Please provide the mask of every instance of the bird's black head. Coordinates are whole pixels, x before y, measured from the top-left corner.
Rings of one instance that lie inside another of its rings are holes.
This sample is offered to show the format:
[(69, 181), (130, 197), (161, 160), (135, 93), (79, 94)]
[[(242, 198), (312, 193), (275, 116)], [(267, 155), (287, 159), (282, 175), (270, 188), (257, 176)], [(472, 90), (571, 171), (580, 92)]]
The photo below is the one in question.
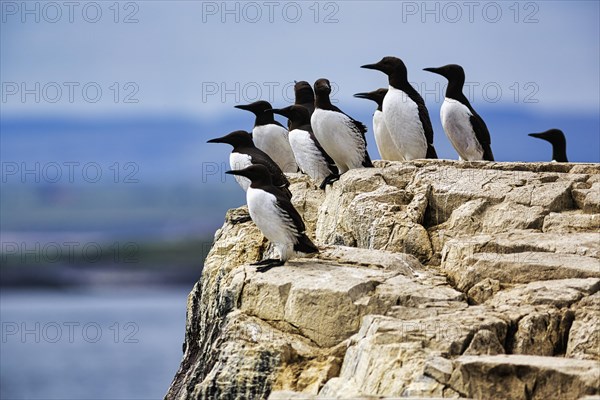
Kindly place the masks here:
[(381, 88), (370, 92), (367, 92), (354, 94), (354, 97), (372, 100), (373, 101), (377, 103), (379, 110), (382, 106), (383, 102), (383, 100), (388, 91), (389, 90), (385, 88)]
[(310, 84), (306, 81), (297, 81), (294, 86), (295, 100), (295, 104), (301, 104), (310, 103), (314, 102), (314, 93), (312, 88)]
[(369, 64), (361, 66), (361, 68), (377, 70), (383, 72), (388, 76), (389, 84), (396, 88), (402, 88), (408, 85), (407, 69), (403, 61), (397, 57), (389, 56), (384, 57), (378, 62), (374, 64)]
[(437, 68), (424, 68), (424, 71), (435, 73), (445, 77), (448, 81), (448, 86), (446, 92), (446, 97), (447, 97), (463, 101), (464, 102), (469, 100), (465, 100), (462, 91), (464, 84), (465, 80), (465, 76), (464, 69), (460, 65), (454, 64), (450, 64)]
[(250, 104), (244, 105), (236, 105), (235, 108), (236, 108), (249, 111), (253, 113), (257, 116), (259, 116), (264, 113), (265, 110), (273, 109), (270, 103), (266, 101), (262, 100), (260, 100)]
[(236, 105), (235, 108), (246, 110), (251, 112), (255, 114), (255, 126), (260, 126), (275, 123), (274, 117), (272, 112), (270, 110), (273, 108), (269, 102), (263, 100), (259, 100), (250, 104), (244, 105)]
[(267, 185), (272, 185), (271, 175), (268, 169), (264, 165), (258, 164), (253, 164), (241, 170), (232, 170), (224, 172), (227, 174), (246, 177), (252, 182), (252, 188), (262, 184)]
[(290, 130), (295, 129), (299, 127), (310, 123), (310, 113), (306, 107), (298, 105), (293, 105), (280, 109), (273, 109), (272, 111), (276, 114), (281, 115), (289, 119), (291, 123)]
[(252, 140), (252, 136), (247, 132), (242, 130), (238, 130), (230, 133), (222, 137), (212, 139), (207, 141), (207, 143), (222, 143), (229, 144), (235, 148), (242, 146), (248, 146), (253, 147), (254, 145)]
[(404, 62), (400, 59), (396, 57), (390, 56), (383, 57), (379, 62), (373, 64), (369, 64), (361, 66), (361, 68), (377, 70), (389, 75), (396, 73), (397, 74), (407, 74), (407, 70)]
[(532, 133), (528, 136), (539, 138), (547, 141), (551, 143), (553, 152), (552, 159), (559, 162), (568, 162), (566, 151), (566, 139), (563, 132), (558, 129), (551, 129), (544, 132), (538, 133)]
[(317, 95), (324, 95), (328, 96), (331, 92), (331, 85), (329, 80), (324, 78), (322, 78), (315, 81), (314, 86), (314, 93)]
[(530, 133), (529, 136), (538, 138), (543, 139), (553, 144), (563, 144), (566, 142), (564, 134), (561, 130), (557, 129), (551, 129), (544, 132), (538, 133)]
[(438, 74), (443, 76), (450, 81), (460, 81), (464, 82), (465, 76), (464, 69), (460, 65), (454, 64), (450, 64), (437, 68), (424, 68), (424, 70), (430, 72)]

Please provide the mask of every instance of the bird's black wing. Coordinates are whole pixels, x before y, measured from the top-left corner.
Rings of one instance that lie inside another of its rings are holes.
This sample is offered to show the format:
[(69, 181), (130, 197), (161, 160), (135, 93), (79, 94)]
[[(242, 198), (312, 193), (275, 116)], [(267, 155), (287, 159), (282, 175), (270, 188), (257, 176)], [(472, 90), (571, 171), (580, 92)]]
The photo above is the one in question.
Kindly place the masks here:
[(366, 137), (365, 133), (367, 132), (367, 127), (361, 122), (354, 119), (346, 114), (345, 115), (349, 118), (352, 125), (351, 128), (358, 132), (362, 135), (362, 139), (364, 144), (364, 153), (362, 165), (364, 167), (373, 167), (372, 162), (368, 153)]
[(309, 125), (298, 128), (308, 132), (312, 141), (316, 144), (315, 145), (325, 160), (330, 170), (334, 174), (339, 174), (339, 170), (338, 170), (337, 166), (333, 160), (329, 155), (322, 147), (314, 134), (312, 129), (310, 125)]
[(305, 234), (306, 229), (304, 221), (289, 199), (281, 197), (281, 194), (276, 192), (276, 188), (271, 187), (266, 189), (270, 193), (277, 197), (276, 206), (283, 216), (285, 218), (290, 220), (296, 233), (296, 237), (298, 241), (294, 246), (294, 250), (306, 253), (317, 253), (320, 251)]
[(481, 145), (484, 152), (483, 156), (483, 160), (490, 161), (494, 161), (493, 154), (491, 148), (491, 139), (489, 131), (485, 123), (481, 117), (470, 107), (469, 107), (473, 115), (470, 118), (470, 122), (474, 131), (476, 138)]
[(418, 108), (418, 112), (419, 118), (424, 130), (424, 134), (428, 144), (433, 144), (434, 139), (434, 135), (432, 126), (428, 110), (423, 99), (417, 91), (411, 86), (411, 90), (407, 90), (408, 97), (417, 104)]
[(429, 115), (428, 110), (423, 99), (417, 91), (411, 86), (406, 93), (408, 94), (409, 98), (417, 104), (418, 108), (418, 112), (419, 118), (423, 128), (425, 137), (427, 142), (427, 146), (426, 159), (438, 159), (437, 154), (433, 145), (434, 138), (434, 134), (431, 122)]
[(364, 143), (365, 152), (362, 165), (365, 167), (374, 167), (369, 156), (367, 148), (367, 143), (365, 134), (368, 130), (366, 126), (361, 122), (353, 118), (336, 107), (332, 105), (331, 108), (343, 114), (349, 118), (350, 122), (349, 127), (362, 135), (362, 139)]
[(290, 186), (290, 183), (278, 165), (265, 153), (257, 148), (253, 148), (251, 154), (251, 159), (252, 163), (257, 164), (261, 164), (265, 166), (270, 172), (272, 181), (274, 185), (280, 188), (286, 188)]
[(306, 229), (304, 222), (300, 215), (291, 202), (288, 198), (284, 197), (280, 191), (276, 188), (270, 187), (262, 188), (276, 197), (276, 204), (277, 208), (281, 211), (282, 215), (290, 220), (298, 233), (303, 233)]

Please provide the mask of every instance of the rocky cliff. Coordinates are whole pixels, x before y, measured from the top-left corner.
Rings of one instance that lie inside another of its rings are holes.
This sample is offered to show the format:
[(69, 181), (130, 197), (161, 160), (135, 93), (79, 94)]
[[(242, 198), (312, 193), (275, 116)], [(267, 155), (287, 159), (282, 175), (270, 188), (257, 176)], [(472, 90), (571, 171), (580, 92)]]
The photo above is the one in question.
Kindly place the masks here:
[(322, 250), (317, 257), (296, 259), (262, 274), (249, 265), (273, 250), (253, 223), (231, 224), (245, 209), (229, 210), (224, 226), (217, 233), (200, 280), (189, 295), (183, 360), (166, 399), (290, 399), (325, 398), (446, 397), (527, 399), (575, 399), (600, 393), (600, 166), (581, 164), (418, 161), (407, 163), (376, 162), (376, 168), (351, 170), (324, 193), (313, 186), (304, 176), (293, 177), (294, 203), (305, 219), (309, 233)]

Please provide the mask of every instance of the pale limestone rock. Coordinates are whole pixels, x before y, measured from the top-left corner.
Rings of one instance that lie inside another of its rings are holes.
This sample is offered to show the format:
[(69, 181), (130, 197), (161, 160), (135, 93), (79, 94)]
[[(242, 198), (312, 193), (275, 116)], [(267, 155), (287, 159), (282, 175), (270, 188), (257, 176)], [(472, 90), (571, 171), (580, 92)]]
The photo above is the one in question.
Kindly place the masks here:
[(505, 352), (504, 348), (499, 341), (497, 335), (487, 329), (483, 329), (477, 332), (476, 332), (468, 347), (463, 354), (466, 355), (491, 355), (504, 354)]
[(580, 183), (576, 185), (573, 191), (573, 198), (577, 206), (585, 212), (590, 213), (600, 213), (600, 182), (597, 181), (590, 184), (590, 182), (586, 183)]
[(544, 219), (542, 230), (545, 232), (555, 232), (568, 233), (573, 232), (600, 231), (600, 214), (585, 214), (578, 210), (576, 211), (569, 211), (558, 213), (549, 213)]
[[(377, 307), (378, 303), (371, 299), (377, 286), (393, 276), (393, 274), (366, 268), (347, 267), (322, 262), (314, 263), (291, 261), (286, 268), (274, 268), (265, 273), (254, 273), (247, 276), (241, 298), (240, 311), (267, 321), (280, 321), (291, 325), (303, 336), (313, 341), (320, 347), (332, 347), (347, 338), (357, 331), (362, 315), (373, 312), (386, 312)], [(338, 318), (343, 315), (343, 319)]]
[(549, 357), (514, 355), (497, 355), (493, 356), (462, 356), (455, 360), (455, 369), (447, 384), (462, 395), (476, 399), (507, 399), (511, 400), (528, 399), (577, 399), (582, 396), (598, 393), (598, 383), (600, 379), (600, 370), (594, 361)]
[(568, 333), (567, 329), (570, 325), (573, 317), (570, 311), (561, 311), (550, 309), (546, 311), (539, 311), (528, 314), (518, 321), (517, 331), (514, 337), (510, 350), (511, 354), (523, 354), (545, 356), (552, 356), (565, 347), (564, 339)]
[[(293, 203), (306, 221), (307, 233), (320, 248), (320, 254), (307, 258), (298, 258), (262, 274), (249, 264), (272, 254), (273, 248), (252, 222), (236, 223), (238, 217), (248, 215), (245, 207), (228, 212), (205, 263), (202, 278), (189, 295), (183, 361), (166, 399), (233, 399), (394, 398), (412, 396), (423, 398), (576, 398), (598, 392), (600, 281), (600, 235), (598, 231), (600, 166), (596, 164), (461, 162), (446, 160), (419, 160), (406, 163), (375, 161), (376, 168), (351, 170), (323, 192), (301, 174), (290, 174)], [(513, 355), (490, 355), (507, 351)]]
[(566, 356), (576, 358), (600, 361), (600, 292), (597, 292), (593, 295), (585, 298), (575, 305), (575, 319), (572, 324), (569, 336), (566, 352)]
[(442, 251), (442, 259), (441, 268), (457, 286), (461, 290), (467, 291), (477, 283), (487, 278), (498, 280), (501, 284), (534, 282), (540, 279), (558, 279), (600, 277), (599, 242), (600, 237), (598, 233), (580, 233), (560, 234), (523, 231), (516, 231), (512, 233), (493, 235), (487, 234), (449, 240)]
[(498, 305), (517, 307), (523, 305), (548, 305), (560, 308), (568, 307), (579, 300), (596, 292), (600, 289), (600, 279), (596, 278), (588, 278), (584, 279), (570, 279), (530, 282), (532, 283), (521, 285), (516, 285), (512, 288), (500, 292), (490, 299), (486, 304), (497, 307)]
[(470, 301), (474, 304), (481, 304), (491, 297), (500, 290), (501, 286), (499, 281), (495, 279), (486, 278), (473, 285), (468, 291), (468, 297)]
[(439, 382), (447, 382), (450, 378), (454, 368), (452, 361), (446, 358), (438, 356), (432, 356), (426, 360), (424, 371), (425, 375), (433, 378)]

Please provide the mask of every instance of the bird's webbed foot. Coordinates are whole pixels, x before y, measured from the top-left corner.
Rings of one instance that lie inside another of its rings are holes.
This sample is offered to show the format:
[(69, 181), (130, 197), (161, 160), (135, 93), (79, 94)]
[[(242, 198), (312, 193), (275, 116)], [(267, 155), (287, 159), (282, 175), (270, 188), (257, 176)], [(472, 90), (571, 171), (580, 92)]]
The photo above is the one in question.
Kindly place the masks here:
[(326, 185), (331, 184), (336, 181), (340, 179), (340, 175), (336, 174), (331, 174), (323, 180), (319, 187), (322, 190), (324, 190), (326, 186)]
[(257, 272), (265, 272), (274, 267), (284, 265), (285, 261), (278, 259), (266, 259), (250, 265), (257, 266)]

